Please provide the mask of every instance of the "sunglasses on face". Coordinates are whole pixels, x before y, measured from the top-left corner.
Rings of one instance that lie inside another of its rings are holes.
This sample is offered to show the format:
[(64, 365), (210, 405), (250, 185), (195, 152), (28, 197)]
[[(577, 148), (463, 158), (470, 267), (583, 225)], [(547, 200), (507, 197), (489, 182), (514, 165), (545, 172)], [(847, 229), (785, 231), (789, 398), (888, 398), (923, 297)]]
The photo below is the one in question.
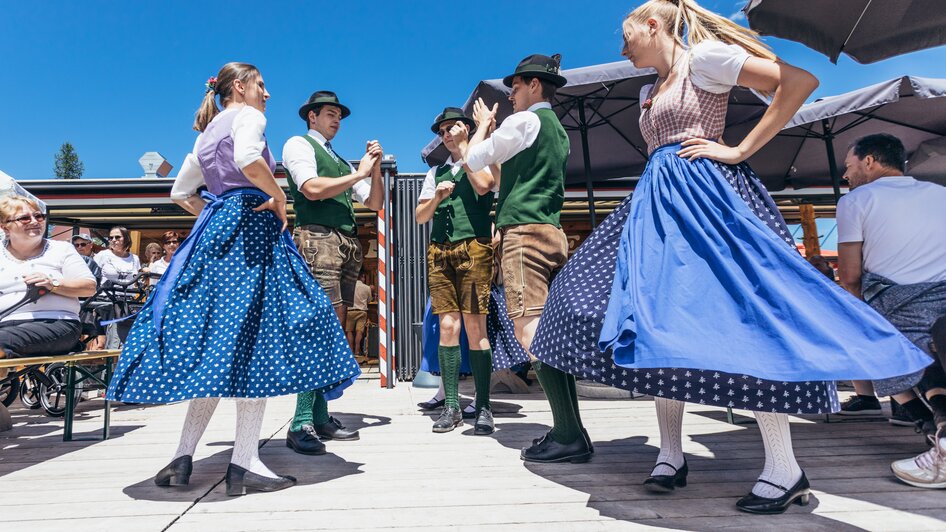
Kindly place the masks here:
[(91, 245), (90, 243), (86, 242), (81, 242), (77, 243), (73, 243), (74, 247), (81, 248), (87, 247)]
[(178, 245), (180, 241), (176, 240), (171, 240), (166, 242), (165, 241), (165, 245)]
[(45, 221), (48, 215), (41, 213), (30, 213), (32, 214), (27, 214), (8, 220), (7, 219), (7, 223), (13, 222), (17, 222), (20, 224), (25, 226), (30, 224), (31, 220), (41, 223)]
[(123, 240), (123, 237), (121, 236), (110, 236), (109, 235), (108, 240), (113, 241), (118, 241)]

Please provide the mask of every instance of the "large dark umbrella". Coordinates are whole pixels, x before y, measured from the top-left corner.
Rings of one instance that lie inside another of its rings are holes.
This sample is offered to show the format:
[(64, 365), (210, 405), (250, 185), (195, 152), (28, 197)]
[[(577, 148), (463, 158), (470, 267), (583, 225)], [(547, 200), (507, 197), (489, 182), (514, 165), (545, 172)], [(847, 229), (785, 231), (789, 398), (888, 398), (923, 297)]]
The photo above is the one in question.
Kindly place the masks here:
[(935, 139), (924, 142), (917, 148), (909, 158), (908, 164), (907, 173), (915, 178), (935, 182), (942, 185), (946, 185), (946, 137), (940, 137)]
[[(656, 72), (652, 69), (635, 69), (628, 60), (562, 71), (568, 81), (567, 85), (557, 91), (553, 106), (569, 136), (571, 151), (567, 166), (566, 184), (584, 182), (587, 186), (592, 226), (595, 222), (593, 183), (602, 180), (640, 175), (648, 159), (646, 145), (638, 126), (640, 94), (643, 87), (656, 81)], [(765, 112), (766, 103), (749, 90), (737, 88), (731, 92), (727, 121), (726, 135), (734, 142), (740, 140)], [(509, 89), (498, 79), (480, 82), (463, 107), (469, 113), (475, 100), (481, 96), (490, 106), (493, 102), (500, 102), (499, 115), (500, 120), (513, 113), (508, 99)], [(450, 155), (436, 137), (422, 150), (422, 156), (429, 165), (441, 164)]]
[(942, 0), (750, 0), (744, 8), (750, 27), (763, 35), (769, 35), (799, 42), (826, 55), (835, 63), (842, 51), (861, 64), (871, 63), (901, 54), (946, 44), (946, 3)]
[(923, 143), (946, 136), (946, 80), (908, 76), (891, 80), (840, 95), (825, 98), (803, 106), (781, 132), (749, 160), (751, 167), (758, 173), (769, 190), (781, 190), (789, 186), (800, 188), (808, 186), (833, 185), (836, 199), (840, 197), (840, 182), (844, 160), (850, 144), (859, 137), (875, 133), (891, 133), (902, 140), (909, 155)]

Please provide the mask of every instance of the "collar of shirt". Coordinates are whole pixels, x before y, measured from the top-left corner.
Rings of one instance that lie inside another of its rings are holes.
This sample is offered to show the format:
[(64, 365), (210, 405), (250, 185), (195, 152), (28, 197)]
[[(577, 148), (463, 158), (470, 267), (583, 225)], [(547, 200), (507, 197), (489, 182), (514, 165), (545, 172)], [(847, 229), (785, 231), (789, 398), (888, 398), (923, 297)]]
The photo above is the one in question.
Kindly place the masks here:
[(309, 129), (307, 135), (316, 140), (324, 149), (327, 140), (321, 133), (313, 129)]
[(882, 182), (885, 184), (906, 184), (911, 183), (916, 180), (911, 176), (900, 175), (898, 176), (886, 176), (879, 178), (875, 179), (874, 182)]
[(539, 102), (534, 104), (527, 109), (527, 111), (533, 112), (539, 109), (551, 109), (552, 107), (550, 103), (548, 102)]
[(461, 170), (463, 166), (462, 162), (453, 162), (452, 155), (447, 158), (444, 164), (452, 166), (451, 171), (454, 176)]

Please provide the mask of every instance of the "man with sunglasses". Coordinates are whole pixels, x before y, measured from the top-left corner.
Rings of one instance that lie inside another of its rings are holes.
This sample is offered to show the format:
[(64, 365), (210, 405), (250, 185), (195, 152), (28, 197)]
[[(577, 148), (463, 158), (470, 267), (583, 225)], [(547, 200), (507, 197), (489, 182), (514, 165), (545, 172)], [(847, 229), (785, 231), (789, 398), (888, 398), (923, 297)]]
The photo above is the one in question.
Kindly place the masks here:
[(101, 269), (94, 259), (94, 244), (91, 237), (88, 233), (80, 233), (73, 236), (71, 240), (73, 246), (86, 263), (97, 280), (100, 280), (101, 274)]
[[(307, 134), (290, 138), (284, 145), (282, 162), (287, 171), (287, 179), (294, 202), (295, 220), (293, 239), (333, 306), (341, 324), (345, 325), (348, 306), (353, 306), (356, 281), (362, 265), (362, 247), (358, 239), (353, 200), (357, 200), (370, 209), (379, 211), (384, 201), (384, 188), (380, 165), (383, 152), (378, 141), (369, 141), (357, 169), (336, 153), (331, 142), (338, 133), (342, 120), (350, 115), (349, 107), (341, 104), (335, 92), (317, 90), (300, 109), (298, 115), (308, 126)], [(360, 433), (345, 428), (339, 420), (329, 415), (327, 401), (321, 393), (307, 392), (298, 395), (296, 411), (287, 435), (287, 445), (297, 453), (313, 455), (324, 454), (326, 446), (319, 440), (358, 440)]]
[(494, 180), (488, 168), (469, 174), (463, 169), (463, 157), (469, 132), (475, 124), (460, 108), (446, 107), (430, 128), (440, 136), (451, 156), (444, 164), (429, 170), (423, 184), (415, 214), (416, 221), (421, 224), (433, 221), (427, 256), (428, 278), (432, 312), (438, 317), (440, 332), (438, 354), (444, 391), (444, 408), (431, 429), (437, 433), (450, 432), (462, 423), (462, 414), (459, 407), (458, 384), (461, 361), (460, 341), (461, 323), (465, 326), (476, 390), (474, 435), (488, 435), (495, 430), (489, 402), (489, 389), (492, 370), (492, 354), (487, 336), (486, 324), (493, 273), (493, 249), (491, 243), (491, 215)]

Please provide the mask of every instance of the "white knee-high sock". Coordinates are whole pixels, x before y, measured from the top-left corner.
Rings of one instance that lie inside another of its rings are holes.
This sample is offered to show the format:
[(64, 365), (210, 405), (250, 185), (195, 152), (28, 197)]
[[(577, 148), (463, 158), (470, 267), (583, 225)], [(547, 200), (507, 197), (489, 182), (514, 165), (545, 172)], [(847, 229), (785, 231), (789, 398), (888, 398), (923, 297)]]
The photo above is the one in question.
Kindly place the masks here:
[(174, 456), (174, 459), (187, 455), (193, 456), (199, 441), (203, 434), (219, 402), (219, 398), (201, 398), (190, 400), (178, 448)]
[[(663, 462), (671, 464), (677, 468), (682, 467), (684, 460), (682, 449), (682, 421), (684, 410), (684, 403), (680, 401), (657, 397), (655, 401), (660, 437), (660, 451), (656, 462)], [(659, 465), (654, 468), (652, 475), (673, 475), (676, 470), (665, 465)]]
[[(801, 478), (802, 472), (795, 458), (792, 445), (789, 419), (786, 414), (755, 412), (755, 416), (761, 433), (765, 449), (765, 463), (763, 471), (759, 478), (789, 489)], [(769, 498), (777, 498), (783, 495), (783, 491), (764, 483), (756, 483), (751, 492), (759, 496)]]
[(266, 399), (236, 399), (236, 431), (231, 463), (257, 474), (274, 478), (278, 476), (266, 467), (259, 458), (259, 437), (264, 415)]
[(440, 384), (438, 390), (431, 400), (434, 401), (439, 401), (445, 399), (445, 391), (443, 381), (444, 380), (440, 379)]

